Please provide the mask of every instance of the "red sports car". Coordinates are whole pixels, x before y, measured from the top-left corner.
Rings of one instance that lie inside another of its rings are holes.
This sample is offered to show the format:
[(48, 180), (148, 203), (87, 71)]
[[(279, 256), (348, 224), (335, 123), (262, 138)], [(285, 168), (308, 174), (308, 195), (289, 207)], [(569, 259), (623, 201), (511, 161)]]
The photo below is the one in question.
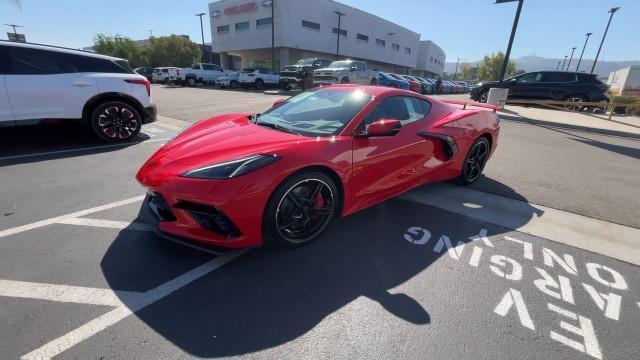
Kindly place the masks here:
[[(453, 101), (446, 102), (408, 91), (378, 86), (337, 85), (317, 88), (278, 102), (263, 114), (228, 114), (200, 121), (182, 132), (152, 155), (141, 168), (135, 178), (148, 189), (142, 213), (156, 225), (159, 234), (172, 240), (216, 252), (261, 245), (265, 241), (294, 246), (307, 243), (319, 237), (335, 217), (348, 215), (426, 183), (454, 179), (465, 185), (475, 182), (498, 144), (499, 120), (492, 105)], [(482, 107), (492, 109), (470, 109), (466, 107)]]

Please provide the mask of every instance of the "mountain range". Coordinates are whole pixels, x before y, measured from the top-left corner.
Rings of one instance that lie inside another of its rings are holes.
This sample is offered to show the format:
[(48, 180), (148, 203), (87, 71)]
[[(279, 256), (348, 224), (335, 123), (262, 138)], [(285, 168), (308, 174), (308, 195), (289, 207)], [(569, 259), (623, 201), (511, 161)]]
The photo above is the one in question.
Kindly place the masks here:
[[(527, 72), (546, 70), (556, 70), (559, 62), (561, 67), (564, 59), (552, 58), (547, 58), (531, 55), (513, 59), (517, 66), (517, 69), (521, 69)], [(603, 61), (599, 60), (594, 71), (600, 76), (607, 77), (610, 72), (624, 68), (633, 65), (640, 65), (640, 61)], [(593, 59), (583, 59), (580, 64), (580, 71), (584, 71), (589, 72), (593, 63)], [(445, 62), (444, 72), (453, 73), (455, 70), (456, 62)], [(575, 71), (578, 59), (574, 58), (571, 62), (570, 69), (571, 71)], [(480, 63), (480, 61), (472, 61), (467, 63), (474, 66)]]

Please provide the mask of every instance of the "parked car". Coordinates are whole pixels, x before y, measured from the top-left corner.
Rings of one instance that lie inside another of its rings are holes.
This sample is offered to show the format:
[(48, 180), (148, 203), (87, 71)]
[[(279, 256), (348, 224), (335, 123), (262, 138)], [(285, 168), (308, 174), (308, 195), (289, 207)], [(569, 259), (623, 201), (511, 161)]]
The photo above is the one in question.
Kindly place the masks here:
[(152, 81), (154, 68), (150, 67), (138, 67), (140, 68), (135, 68), (134, 71), (139, 74), (146, 77), (149, 81)]
[(366, 85), (377, 85), (378, 81), (378, 72), (376, 71), (369, 70), (366, 63), (362, 61), (347, 60), (333, 61), (328, 67), (314, 70), (313, 81), (314, 86), (323, 85), (328, 85), (338, 83), (352, 83)]
[(152, 76), (152, 83), (163, 83), (167, 85), (179, 82), (180, 78), (180, 69), (176, 67), (159, 67), (154, 69)]
[(293, 87), (298, 87), (305, 90), (313, 85), (313, 72), (315, 69), (327, 67), (331, 62), (330, 60), (318, 58), (299, 59), (295, 64), (286, 66), (280, 71), (280, 87), (284, 90), (289, 90)]
[(155, 121), (156, 117), (156, 107), (151, 100), (151, 84), (145, 77), (134, 72), (127, 60), (78, 50), (42, 45), (0, 41), (0, 71), (4, 72), (0, 77), (0, 127), (37, 124), (63, 120), (88, 124), (97, 137), (105, 141), (114, 142), (130, 140), (140, 132), (142, 124)]
[(327, 86), (307, 91), (286, 100), (277, 100), (271, 109), (258, 116), (249, 116), (245, 113), (220, 115), (197, 123), (164, 145), (141, 166), (135, 178), (148, 190), (141, 209), (143, 218), (163, 237), (194, 247), (222, 252), (259, 246), (267, 241), (286, 246), (300, 246), (318, 239), (336, 217), (352, 214), (424, 183), (454, 179), (460, 184), (469, 185), (479, 179), (484, 167), (499, 143), (499, 119), (494, 111), (464, 110), (440, 100), (401, 90), (378, 86)]
[(396, 77), (391, 74), (383, 72), (379, 72), (378, 83), (379, 85), (384, 86), (392, 87), (407, 90), (409, 90), (409, 81)]
[(454, 82), (450, 80), (443, 80), (443, 83), (445, 83), (449, 86), (450, 90), (449, 92), (455, 94), (461, 93), (462, 91), (462, 87)]
[(598, 102), (608, 99), (607, 93), (608, 89), (607, 85), (597, 79), (596, 74), (592, 74), (562, 71), (541, 71), (527, 73), (504, 80), (502, 83), (496, 81), (479, 83), (470, 94), (471, 98), (479, 102), (486, 102), (490, 88), (509, 88), (508, 99), (527, 99), (550, 100), (581, 102)]
[(426, 81), (431, 86), (430, 91), (431, 94), (433, 94), (437, 93), (436, 79), (426, 78), (419, 77), (419, 79)]
[(420, 93), (424, 95), (426, 94), (430, 94), (432, 91), (432, 87), (431, 83), (424, 79), (420, 77), (416, 76), (412, 76), (410, 77), (416, 80), (416, 81), (420, 83), (421, 88)]
[(223, 76), (218, 77), (216, 81), (215, 82), (216, 85), (222, 88), (227, 88), (234, 89), (238, 88), (239, 84), (239, 77), (241, 75), (237, 72), (231, 72)]
[(180, 80), (183, 85), (194, 86), (200, 83), (209, 84), (214, 83), (221, 76), (223, 76), (231, 72), (230, 70), (224, 70), (219, 66), (215, 64), (203, 63), (196, 63), (188, 68), (182, 68), (180, 72)]
[(422, 86), (421, 86), (420, 82), (410, 76), (406, 75), (396, 74), (395, 75), (409, 82), (409, 89), (414, 92), (421, 93)]
[(266, 87), (271, 87), (279, 85), (279, 75), (273, 73), (270, 69), (258, 68), (244, 68), (239, 77), (239, 85), (245, 88), (250, 87), (254, 87), (260, 90)]
[(470, 90), (470, 86), (467, 82), (463, 81), (456, 81), (457, 84), (463, 87), (462, 88), (463, 93), (468, 93)]
[(453, 88), (451, 84), (447, 81), (445, 80), (441, 80), (441, 88), (439, 92), (440, 93), (444, 94), (448, 94), (453, 93)]

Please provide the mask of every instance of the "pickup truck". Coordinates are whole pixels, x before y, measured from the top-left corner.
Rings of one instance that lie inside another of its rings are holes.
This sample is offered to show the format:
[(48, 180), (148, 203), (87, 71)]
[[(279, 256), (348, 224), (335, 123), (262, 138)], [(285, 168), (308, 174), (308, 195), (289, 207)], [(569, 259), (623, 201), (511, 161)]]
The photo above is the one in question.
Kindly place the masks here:
[(315, 69), (327, 67), (331, 62), (330, 60), (319, 58), (310, 58), (306, 59), (300, 59), (295, 64), (286, 66), (280, 71), (280, 85), (281, 89), (287, 91), (296, 86), (304, 90), (312, 86), (313, 78), (313, 72)]
[(179, 72), (181, 81), (183, 85), (194, 86), (200, 83), (214, 83), (220, 77), (232, 72), (231, 70), (224, 70), (219, 66), (215, 64), (203, 63), (195, 63), (189, 68), (182, 68)]
[(314, 70), (313, 77), (313, 86), (326, 85), (340, 83), (350, 83), (366, 85), (378, 85), (378, 72), (376, 71), (368, 70), (366, 63), (361, 61), (347, 60), (341, 61), (333, 61), (328, 67)]

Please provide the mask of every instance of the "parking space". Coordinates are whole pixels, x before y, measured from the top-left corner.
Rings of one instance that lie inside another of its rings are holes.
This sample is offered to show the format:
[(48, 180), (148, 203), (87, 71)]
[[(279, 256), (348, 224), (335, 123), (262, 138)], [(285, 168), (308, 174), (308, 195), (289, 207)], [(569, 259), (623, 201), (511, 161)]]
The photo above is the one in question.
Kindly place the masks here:
[[(428, 185), (338, 221), (317, 242), (298, 249), (259, 248), (221, 258), (159, 239), (139, 215), (144, 191), (133, 178), (143, 160), (180, 130), (175, 124), (163, 121), (146, 125), (138, 139), (123, 145), (105, 145), (90, 140), (76, 127), (21, 128), (3, 132), (3, 152), (0, 158), (0, 289), (0, 348), (5, 358), (167, 358), (247, 356), (254, 358), (304, 358), (311, 350), (316, 358), (393, 358), (404, 357), (473, 359), (484, 353), (486, 357), (552, 359), (633, 359), (640, 351), (640, 271), (632, 242), (640, 236), (638, 213), (640, 198), (635, 180), (639, 177), (638, 139), (599, 134), (583, 129), (567, 129), (503, 120), (500, 145), (483, 178), (469, 190), (451, 185)], [(188, 122), (226, 112), (263, 112), (279, 97), (253, 92), (155, 86), (152, 91), (161, 116)]]

